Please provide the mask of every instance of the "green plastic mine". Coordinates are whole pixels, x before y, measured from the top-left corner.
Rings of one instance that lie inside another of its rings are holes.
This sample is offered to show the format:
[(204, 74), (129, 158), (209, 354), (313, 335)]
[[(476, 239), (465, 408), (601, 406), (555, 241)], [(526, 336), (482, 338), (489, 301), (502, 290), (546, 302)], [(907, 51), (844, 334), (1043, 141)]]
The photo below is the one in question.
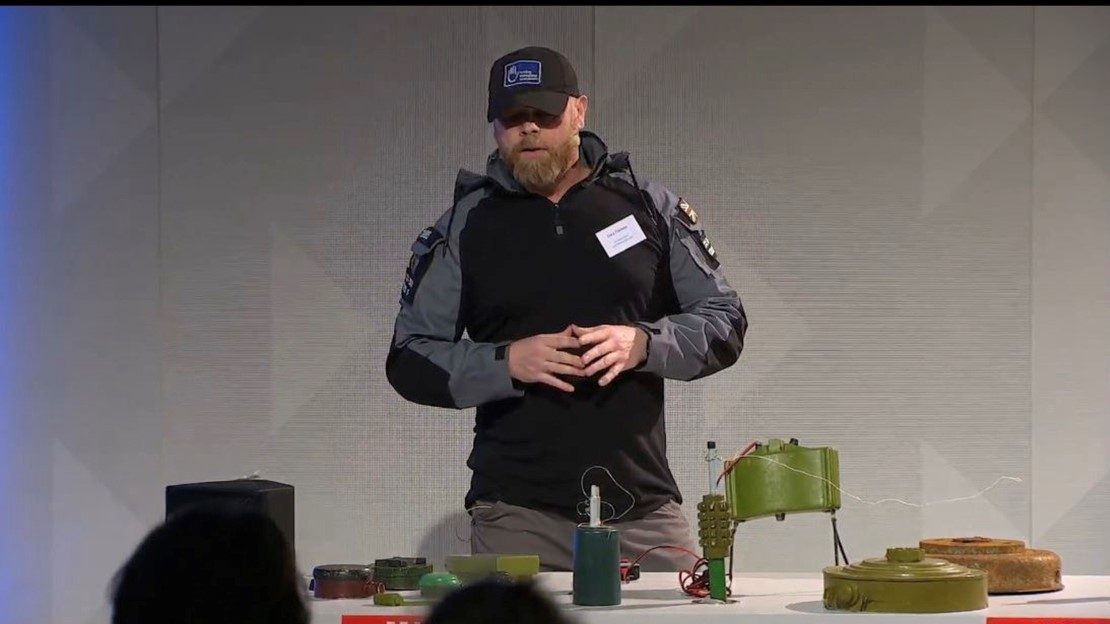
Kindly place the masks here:
[(793, 439), (788, 442), (778, 439), (772, 439), (738, 460), (726, 476), (726, 493), (732, 516), (738, 522), (773, 516), (782, 521), (787, 514), (810, 512), (833, 512), (841, 507), (838, 451), (829, 447), (811, 448), (801, 446)]
[(510, 581), (527, 581), (539, 573), (540, 569), (540, 559), (538, 555), (462, 554), (446, 555), (444, 568), (449, 572), (455, 574), (463, 584), (467, 584), (498, 575), (507, 576)]
[(384, 584), (385, 588), (389, 590), (418, 590), (420, 578), (433, 571), (433, 566), (427, 563), (425, 558), (403, 557), (393, 557), (388, 559), (379, 559), (374, 562), (373, 580)]
[(373, 597), (373, 601), (376, 606), (403, 606), (405, 603), (404, 597), (399, 594), (395, 593), (376, 593)]
[(921, 548), (889, 548), (884, 558), (867, 559), (852, 565), (827, 567), (823, 570), (824, 582), (823, 602), (826, 609), (862, 612), (912, 613), (939, 613), (981, 610), (987, 607), (987, 576), (983, 571), (964, 567), (941, 560), (926, 558)]
[(435, 599), (440, 599), (456, 589), (461, 585), (459, 578), (454, 574), (446, 572), (434, 572), (422, 576), (419, 582), (421, 595), (426, 598)]

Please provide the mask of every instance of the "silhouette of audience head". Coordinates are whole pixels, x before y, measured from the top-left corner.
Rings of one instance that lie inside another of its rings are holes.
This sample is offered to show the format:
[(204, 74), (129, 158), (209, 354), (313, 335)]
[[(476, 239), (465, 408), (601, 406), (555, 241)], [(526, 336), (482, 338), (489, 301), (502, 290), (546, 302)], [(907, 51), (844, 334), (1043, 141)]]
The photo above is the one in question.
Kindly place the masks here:
[(489, 579), (461, 587), (446, 595), (433, 609), (423, 624), (572, 624), (572, 620), (562, 613), (554, 602), (531, 583), (508, 582), (503, 580)]
[(309, 619), (293, 548), (274, 521), (259, 511), (222, 503), (201, 505), (179, 511), (148, 533), (113, 578), (111, 592), (112, 624), (308, 624)]

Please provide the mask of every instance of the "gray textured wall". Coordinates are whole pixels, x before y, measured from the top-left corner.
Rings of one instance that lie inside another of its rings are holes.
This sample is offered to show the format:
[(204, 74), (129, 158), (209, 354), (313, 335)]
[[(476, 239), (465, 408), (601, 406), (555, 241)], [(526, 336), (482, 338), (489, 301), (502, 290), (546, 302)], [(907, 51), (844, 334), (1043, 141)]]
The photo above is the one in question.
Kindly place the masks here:
[[(409, 244), (447, 206), (458, 167), (479, 168), (494, 144), (484, 119), (486, 71), (498, 54), (526, 44), (553, 45), (570, 55), (591, 98), (589, 126), (617, 150), (630, 150), (638, 176), (658, 179), (695, 204), (752, 319), (748, 347), (737, 367), (700, 382), (667, 385), (670, 453), (692, 519), (705, 482), (701, 453), (708, 438), (730, 453), (754, 439), (797, 436), (804, 444), (839, 448), (845, 497), (839, 525), (853, 560), (926, 537), (977, 534), (1017, 538), (1061, 553), (1066, 574), (1110, 573), (1110, 541), (1102, 527), (1110, 508), (1110, 85), (1110, 11), (1103, 7), (695, 8), (202, 8), (3, 9), (6, 94), (4, 150), (4, 325), (1, 577), (46, 579), (38, 594), (0, 582), (0, 598), (20, 622), (105, 622), (107, 578), (161, 513), (164, 484), (261, 474), (297, 487), (297, 545), (302, 567), (400, 554), (467, 552), (467, 523), (461, 511), (473, 414), (407, 405), (389, 389), (382, 370)], [(737, 570), (814, 571), (831, 561), (827, 517), (795, 516), (745, 525), (738, 534)], [(920, 503), (970, 497), (1003, 476), (1014, 476), (978, 498), (919, 507)]]

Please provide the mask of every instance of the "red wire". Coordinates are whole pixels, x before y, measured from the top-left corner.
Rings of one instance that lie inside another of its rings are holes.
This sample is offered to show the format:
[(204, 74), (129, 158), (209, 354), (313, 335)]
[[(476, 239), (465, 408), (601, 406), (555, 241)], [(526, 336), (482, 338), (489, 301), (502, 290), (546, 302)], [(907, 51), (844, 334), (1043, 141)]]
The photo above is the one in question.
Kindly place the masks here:
[[(661, 545), (652, 547), (642, 553), (630, 564), (629, 568), (635, 565), (646, 555), (656, 549), (665, 548), (681, 551), (695, 558), (694, 566), (690, 569), (679, 570), (679, 584), (685, 593), (692, 596), (703, 597), (710, 595), (709, 561), (684, 547)], [(757, 446), (759, 442), (753, 441), (746, 446), (724, 470), (718, 478), (717, 483), (734, 468), (741, 458), (749, 453)], [(728, 595), (731, 595), (730, 583), (726, 588)]]
[[(679, 571), (679, 584), (685, 594), (701, 598), (708, 596), (710, 592), (709, 565), (707, 560), (686, 548), (667, 545), (661, 545), (649, 548), (638, 556), (629, 566), (630, 568), (638, 563), (647, 554), (658, 549), (671, 549), (686, 553), (696, 559), (692, 569), (684, 569)], [(727, 591), (731, 596), (731, 588), (727, 587)]]
[(747, 445), (734, 459), (730, 460), (731, 464), (727, 462), (721, 475), (717, 478), (717, 483), (720, 484), (722, 478), (728, 474), (732, 470), (742, 457), (749, 453), (759, 444), (756, 440)]

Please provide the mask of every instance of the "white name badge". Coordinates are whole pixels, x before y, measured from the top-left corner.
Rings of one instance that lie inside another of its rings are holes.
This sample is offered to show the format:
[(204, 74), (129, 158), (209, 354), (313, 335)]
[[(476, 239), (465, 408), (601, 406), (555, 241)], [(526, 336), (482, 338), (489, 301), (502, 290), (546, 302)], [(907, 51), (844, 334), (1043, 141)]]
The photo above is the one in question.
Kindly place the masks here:
[(629, 216), (597, 232), (596, 235), (606, 252), (610, 258), (645, 240), (646, 237), (633, 215)]

